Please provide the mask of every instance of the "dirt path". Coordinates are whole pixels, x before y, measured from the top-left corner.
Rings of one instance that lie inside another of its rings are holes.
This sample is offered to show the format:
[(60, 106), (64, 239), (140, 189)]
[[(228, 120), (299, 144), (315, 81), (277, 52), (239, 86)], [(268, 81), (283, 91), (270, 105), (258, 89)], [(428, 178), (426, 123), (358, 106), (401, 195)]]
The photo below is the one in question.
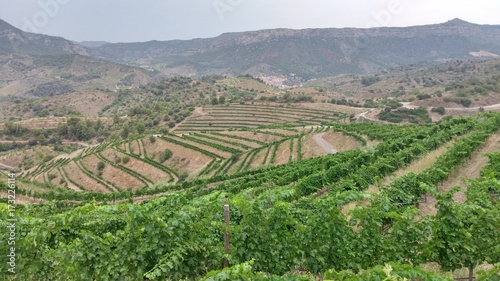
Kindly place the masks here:
[(318, 145), (327, 153), (329, 154), (333, 154), (337, 152), (337, 151), (333, 146), (332, 144), (331, 144), (322, 137), (326, 134), (326, 132), (324, 133), (320, 133), (313, 136), (313, 138)]
[[(490, 109), (488, 110), (500, 109), (500, 104), (493, 104), (491, 105), (479, 107), (445, 107), (445, 110), (460, 111), (479, 111), (481, 107), (482, 108), (486, 110)], [(414, 109), (419, 107), (411, 104), (411, 102), (401, 102), (403, 108)]]
[[(437, 188), (441, 193), (446, 192), (457, 186), (464, 188), (466, 187), (462, 179), (465, 178), (476, 179), (480, 177), (480, 172), (483, 167), (487, 165), (489, 159), (483, 154), (499, 152), (500, 132), (497, 132), (489, 137), (480, 148), (473, 152), (471, 159), (454, 171), (452, 173), (448, 178), (448, 179), (439, 184)], [(437, 212), (436, 206), (437, 200), (432, 195), (426, 194), (426, 202), (419, 203), (419, 207), (423, 215), (424, 214), (435, 215)], [(465, 191), (463, 190), (455, 194), (454, 199), (457, 202), (462, 203), (466, 201)]]
[(0, 169), (4, 169), (11, 170), (16, 168), (2, 163), (0, 163)]

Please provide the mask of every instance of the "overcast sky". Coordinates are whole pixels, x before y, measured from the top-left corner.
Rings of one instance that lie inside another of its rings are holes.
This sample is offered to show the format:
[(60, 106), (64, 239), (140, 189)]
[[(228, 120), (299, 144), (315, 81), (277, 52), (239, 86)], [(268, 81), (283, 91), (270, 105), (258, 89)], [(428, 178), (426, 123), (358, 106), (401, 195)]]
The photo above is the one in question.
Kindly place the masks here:
[(59, 36), (78, 41), (88, 40), (92, 41), (129, 42), (214, 37), (226, 32), (246, 31), (273, 28), (296, 28), (353, 27), (404, 26), (441, 23), (454, 18), (460, 18), (470, 22), (484, 24), (500, 24), (500, 0), (326, 0), (99, 0), (0, 0), (0, 18), (19, 28), (27, 31)]

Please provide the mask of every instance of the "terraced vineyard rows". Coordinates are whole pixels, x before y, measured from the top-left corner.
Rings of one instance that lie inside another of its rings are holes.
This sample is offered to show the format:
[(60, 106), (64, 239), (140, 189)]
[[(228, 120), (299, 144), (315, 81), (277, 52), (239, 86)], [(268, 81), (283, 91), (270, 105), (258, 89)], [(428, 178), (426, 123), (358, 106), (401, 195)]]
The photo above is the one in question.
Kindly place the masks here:
[[(28, 233), (18, 242), (31, 247), (21, 247), (20, 254), (31, 259), (20, 261), (25, 279), (42, 278), (49, 280), (64, 276), (78, 280), (98, 275), (110, 280), (119, 280), (125, 273), (132, 280), (204, 280), (236, 280), (244, 274), (252, 280), (314, 280), (318, 275), (342, 281), (360, 271), (371, 278), (353, 280), (383, 280), (388, 275), (379, 267), (391, 262), (397, 275), (429, 281), (452, 279), (446, 276), (423, 272), (415, 266), (435, 262), (445, 271), (466, 268), (473, 272), (476, 266), (485, 262), (499, 263), (500, 215), (498, 208), (498, 169), (500, 156), (490, 155), (490, 164), (483, 171), (481, 179), (471, 182), (467, 189), (467, 201), (461, 205), (453, 201), (453, 191), (440, 194), (433, 188), (447, 177), (452, 169), (464, 162), (483, 141), (500, 128), (500, 114), (485, 114), (480, 118), (455, 118), (438, 124), (397, 126), (367, 124), (331, 125), (339, 130), (381, 141), (377, 147), (356, 149), (257, 170), (244, 170), (245, 165), (255, 153), (256, 148), (245, 151), (236, 158), (210, 159), (202, 171), (217, 170), (236, 169), (234, 173), (215, 173), (213, 177), (195, 179), (176, 184), (163, 184), (155, 187), (109, 194), (67, 192), (58, 194), (59, 199), (88, 200), (95, 198), (99, 200), (130, 199), (134, 196), (162, 194), (160, 198), (141, 204), (121, 204), (114, 206), (98, 206), (93, 203), (67, 211), (66, 207), (42, 206), (43, 215), (35, 208), (24, 210), (18, 226)], [(423, 155), (449, 143), (453, 138), (453, 145), (428, 168), (417, 174), (408, 174), (394, 181), (378, 194), (367, 195), (365, 190), (379, 179), (409, 165)], [(299, 150), (294, 148), (300, 136), (298, 132), (262, 147), (273, 161), (278, 161), (281, 152), (268, 148), (284, 146), (287, 153)], [(420, 217), (416, 205), (425, 192), (431, 192), (438, 198), (437, 215), (429, 217)], [(223, 224), (222, 207), (225, 203), (230, 205), (232, 218), (229, 228)], [(226, 229), (231, 232), (231, 248), (228, 255), (224, 251), (222, 234)], [(341, 212), (342, 207), (352, 202), (361, 202), (347, 214)], [(233, 268), (223, 270), (223, 261), (227, 257)], [(297, 267), (311, 275), (298, 276)], [(148, 155), (148, 138), (144, 138), (144, 147)], [(316, 128), (303, 136), (324, 131)], [(40, 192), (34, 196), (50, 196)], [(61, 266), (53, 267), (54, 260)], [(493, 269), (489, 274), (499, 273)]]
[(295, 126), (320, 124), (324, 122), (333, 122), (345, 117), (345, 114), (337, 112), (334, 110), (316, 110), (305, 108), (295, 107), (282, 107), (258, 105), (232, 105), (228, 106), (210, 106), (203, 109), (207, 114), (190, 118), (175, 129), (177, 133), (183, 132), (202, 131), (224, 131), (230, 129), (255, 128), (259, 127), (274, 126), (277, 124), (285, 124)]
[[(275, 165), (280, 165), (303, 159), (301, 139), (325, 131), (332, 130), (330, 126), (316, 126), (306, 129), (301, 127), (295, 128), (289, 127), (266, 128), (241, 131), (205, 132), (194, 132), (179, 134), (172, 134), (155, 137), (153, 142), (149, 136), (127, 140), (117, 143), (104, 143), (84, 149), (75, 159), (68, 158), (52, 161), (39, 167), (24, 178), (54, 186), (76, 190), (87, 191), (119, 192), (123, 190), (134, 190), (146, 188), (150, 188), (159, 183), (169, 182), (173, 184), (182, 179), (208, 178), (214, 176), (224, 176), (228, 174), (243, 173), (247, 171)], [(171, 158), (162, 160), (160, 156), (166, 149), (172, 152)], [(305, 158), (324, 155), (320, 154), (307, 156)], [(349, 140), (340, 138), (338, 142), (344, 142)], [(103, 165), (102, 170), (98, 170), (98, 165)], [(319, 145), (310, 142), (310, 146)]]

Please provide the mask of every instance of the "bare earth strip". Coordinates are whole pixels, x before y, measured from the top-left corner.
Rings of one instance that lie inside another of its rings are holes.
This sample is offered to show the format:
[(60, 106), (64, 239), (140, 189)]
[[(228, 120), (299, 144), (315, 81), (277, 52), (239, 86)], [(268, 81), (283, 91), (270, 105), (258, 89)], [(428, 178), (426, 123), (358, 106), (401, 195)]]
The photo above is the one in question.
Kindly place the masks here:
[[(146, 163), (141, 161), (134, 158), (130, 158), (129, 162), (125, 164), (121, 163), (119, 164), (138, 173), (155, 183), (168, 181), (171, 178), (168, 174), (161, 170)], [(107, 149), (100, 154), (112, 162), (115, 156), (123, 159), (125, 155), (120, 152), (111, 149)]]
[(337, 151), (332, 145), (322, 137), (327, 133), (321, 133), (313, 136), (313, 138), (318, 145), (328, 154), (333, 154), (337, 152)]
[(138, 142), (135, 140), (133, 141), (132, 141), (128, 143), (129, 149), (129, 153), (131, 153), (136, 155), (140, 155), (141, 153), (140, 149), (139, 148)]
[(248, 132), (242, 131), (238, 131), (236, 132), (223, 132), (228, 135), (232, 135), (246, 138), (268, 143), (278, 141), (284, 138), (278, 136), (261, 133)]
[(301, 148), (302, 154), (302, 159), (308, 159), (310, 158), (322, 156), (326, 154), (325, 150), (320, 146), (318, 144), (314, 139), (314, 135), (310, 134), (306, 135), (302, 138), (302, 150)]
[(265, 156), (268, 150), (268, 148), (263, 148), (257, 153), (248, 167), (250, 170), (256, 169), (264, 165), (262, 163), (263, 161)]
[[(125, 190), (131, 189), (135, 190), (144, 186), (144, 183), (127, 173), (110, 165), (105, 165), (105, 166), (102, 172), (102, 179), (115, 185)], [(103, 160), (94, 155), (92, 155), (82, 159), (81, 163), (87, 170), (92, 171), (94, 175), (98, 175), (97, 164)]]
[(109, 193), (110, 191), (104, 186), (93, 179), (89, 177), (84, 173), (82, 172), (75, 162), (71, 161), (71, 162), (67, 164), (64, 168), (67, 173), (68, 178), (85, 188), (87, 190), (97, 192)]
[[(75, 185), (71, 182), (69, 180), (64, 173), (65, 172), (61, 172), (61, 173), (60, 174), (62, 178), (66, 183), (68, 188), (73, 190), (76, 191), (82, 191), (79, 187)], [(59, 169), (61, 169), (61, 171), (63, 171), (62, 170), (61, 166)]]
[(191, 175), (195, 175), (200, 172), (213, 158), (194, 150), (189, 149), (182, 146), (165, 141), (157, 137), (155, 143), (152, 143), (147, 139), (144, 140), (145, 149), (149, 158), (159, 161), (160, 155), (162, 153), (167, 149), (172, 150), (172, 157), (162, 164), (179, 173), (187, 173)]
[[(466, 187), (462, 179), (465, 178), (475, 179), (479, 178), (481, 169), (488, 164), (488, 158), (483, 154), (488, 153), (494, 153), (499, 151), (500, 132), (497, 132), (489, 137), (480, 148), (473, 152), (470, 159), (456, 170), (452, 172), (450, 176), (444, 181), (438, 185), (438, 189), (441, 193), (446, 192), (457, 186), (464, 188)], [(427, 195), (427, 199), (426, 202), (421, 203), (419, 207), (423, 214), (435, 215), (437, 212), (436, 206), (437, 201), (433, 196)], [(454, 201), (462, 203), (467, 199), (463, 190), (455, 194)]]
[(355, 137), (347, 136), (345, 135), (340, 132), (337, 132), (330, 130), (323, 135), (323, 139), (324, 139), (334, 146), (335, 150), (340, 151), (346, 151), (358, 148), (358, 147), (362, 146), (362, 143), (354, 138)]
[(197, 147), (201, 149), (215, 154), (223, 158), (227, 158), (231, 157), (232, 154), (228, 152), (220, 150), (216, 148), (206, 145), (191, 141), (184, 139), (180, 137), (174, 136), (169, 136), (169, 138)]
[(274, 163), (275, 165), (279, 165), (288, 163), (289, 158), (290, 154), (290, 141), (292, 140), (287, 140), (289, 141), (285, 141), (279, 145), (276, 153), (276, 157)]
[[(248, 141), (237, 139), (227, 137), (223, 136), (215, 135), (211, 135), (209, 134), (210, 137), (214, 137), (221, 140), (222, 142), (226, 141), (227, 142), (232, 142), (241, 144), (252, 148), (256, 148), (261, 146), (260, 144)], [(245, 149), (238, 146), (233, 147), (239, 149)], [(224, 143), (225, 146), (229, 145), (226, 143)]]
[[(407, 166), (399, 169), (390, 175), (385, 177), (382, 182), (382, 185), (388, 185), (396, 179), (401, 177), (411, 172), (415, 173), (419, 173), (428, 168), (434, 164), (438, 157), (445, 153), (453, 144), (456, 140), (451, 140), (437, 149), (432, 151), (412, 162)], [(345, 215), (351, 210), (353, 210), (359, 202), (352, 202), (347, 204), (342, 207), (342, 211)], [(366, 193), (379, 193), (380, 191), (379, 186), (373, 185), (366, 189)]]

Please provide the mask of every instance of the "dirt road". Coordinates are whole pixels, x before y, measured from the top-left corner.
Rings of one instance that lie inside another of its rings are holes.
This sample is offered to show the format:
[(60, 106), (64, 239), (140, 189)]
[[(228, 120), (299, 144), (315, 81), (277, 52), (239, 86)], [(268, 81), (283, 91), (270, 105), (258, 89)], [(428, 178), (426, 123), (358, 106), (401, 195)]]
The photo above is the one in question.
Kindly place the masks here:
[(315, 135), (314, 134), (313, 138), (315, 141), (325, 152), (329, 154), (333, 154), (337, 152), (337, 151), (333, 146), (332, 144), (331, 144), (322, 137), (327, 133), (320, 133)]

